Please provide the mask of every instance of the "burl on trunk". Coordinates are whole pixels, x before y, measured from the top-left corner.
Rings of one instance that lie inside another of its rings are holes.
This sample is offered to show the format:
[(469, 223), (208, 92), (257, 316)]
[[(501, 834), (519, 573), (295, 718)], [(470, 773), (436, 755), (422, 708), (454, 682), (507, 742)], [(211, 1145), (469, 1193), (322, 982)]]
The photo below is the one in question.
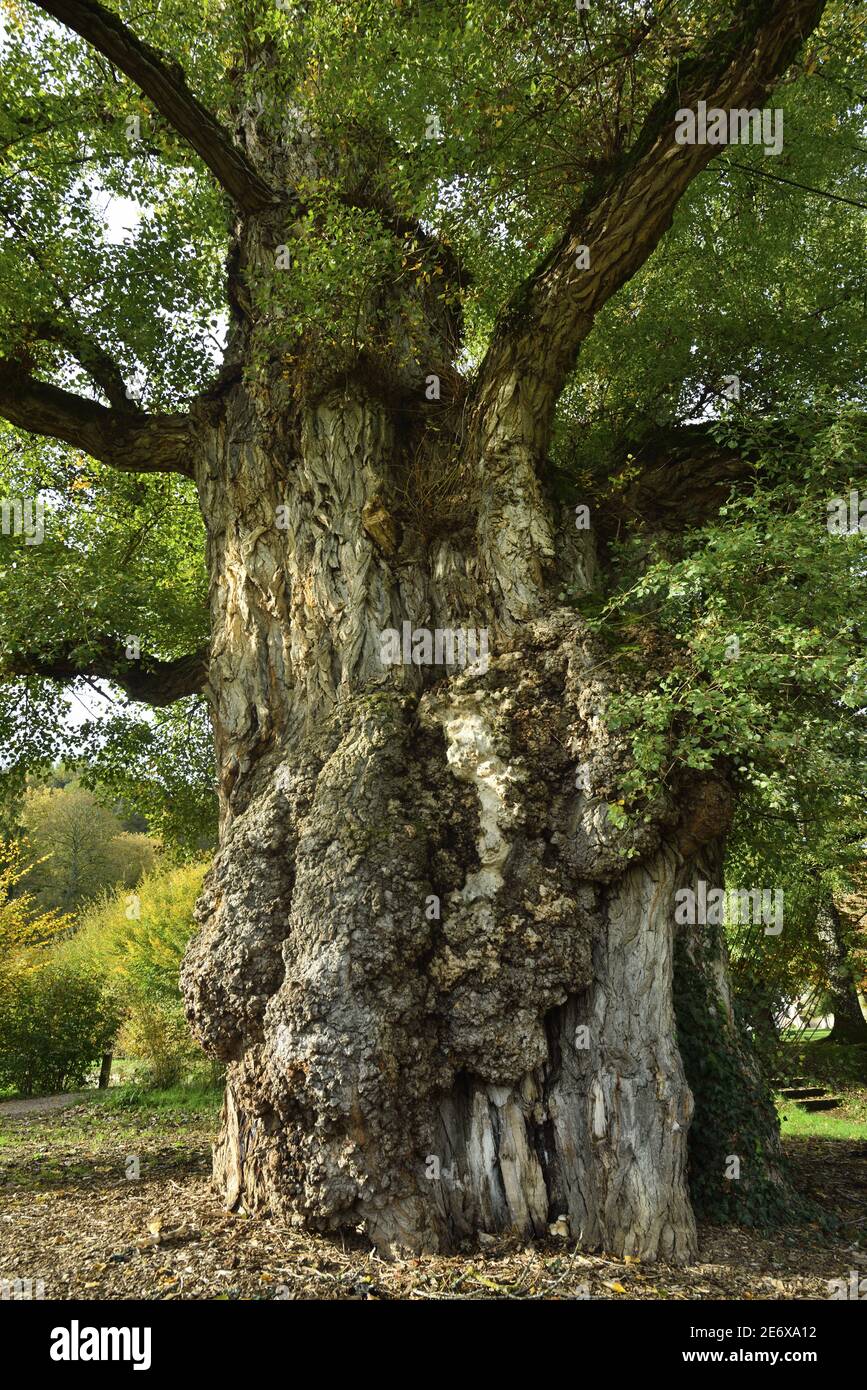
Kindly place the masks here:
[[(620, 1254), (688, 1259), (696, 1244), (686, 1181), (686, 1143), (693, 1103), (678, 1049), (672, 998), (675, 893), (718, 853), (730, 806), (714, 778), (664, 788), (637, 828), (619, 828), (608, 814), (630, 760), (603, 717), (617, 667), (562, 597), (602, 587), (606, 555), (596, 526), (579, 533), (549, 494), (549, 458), (555, 413), (598, 312), (645, 262), (670, 226), (679, 199), (721, 147), (676, 140), (677, 112), (699, 104), (744, 114), (763, 104), (822, 15), (824, 0), (741, 0), (670, 52), (664, 34), (655, 56), (634, 65), (633, 42), (653, 42), (654, 23), (624, 32), (623, 61), (640, 77), (630, 121), (602, 116), (596, 153), (554, 199), (537, 260), (492, 313), (484, 358), (472, 364), (460, 317), (468, 283), (437, 206), (440, 195), (473, 185), (493, 130), (484, 104), (466, 163), (427, 164), (427, 146), (404, 152), (403, 69), (316, 130), (322, 23), (346, 24), (362, 47), (377, 10), (280, 6), (279, 35), (234, 9), (196, 73), (219, 93), (220, 111), (207, 110), (177, 65), (94, 0), (35, 0), (133, 82), (214, 179), (230, 203), (227, 274), (231, 329), (220, 379), (177, 414), (140, 411), (100, 339), (62, 324), (29, 325), (19, 353), (0, 361), (0, 415), (15, 426), (67, 442), (113, 469), (194, 477), (208, 540), (211, 652), (137, 664), (112, 634), (66, 640), (15, 655), (5, 674), (107, 677), (155, 705), (203, 690), (214, 714), (222, 833), (182, 976), (190, 1021), (206, 1049), (229, 1064), (225, 1116), (215, 1167), (229, 1203), (271, 1207), (324, 1232), (361, 1224), (379, 1244), (443, 1250), (479, 1231), (540, 1233), (562, 1216), (576, 1241)], [(656, 487), (671, 510), (722, 501), (731, 471), (657, 468)], [(31, 374), (33, 335), (68, 350), (108, 405)], [(678, 955), (703, 983), (697, 994), (728, 1028), (723, 945), (706, 952), (693, 940)], [(520, 203), (534, 186), (519, 167), (503, 189)], [(509, 42), (515, 73), (526, 69), (520, 21)], [(412, 37), (417, 6), (398, 6), (392, 20)], [(456, 91), (473, 70), (456, 45)], [(187, 256), (186, 222), (171, 244)], [(184, 399), (184, 383), (155, 395)], [(165, 316), (142, 339), (157, 342)]]
[[(686, 1141), (692, 1106), (676, 1042), (672, 989), (675, 890), (689, 878), (696, 851), (725, 828), (705, 798), (661, 799), (655, 817), (637, 831), (616, 830), (607, 813), (628, 755), (604, 727), (607, 663), (573, 609), (528, 613), (547, 567), (549, 582), (597, 582), (591, 541), (559, 518), (536, 489), (498, 525), (496, 560), (479, 558), (472, 527), (423, 541), (404, 514), (399, 549), (369, 534), (373, 504), (382, 531), (399, 484), (402, 445), (387, 410), (360, 392), (333, 394), (308, 411), (262, 414), (239, 384), (199, 476), (209, 527), (214, 635), (209, 681), (221, 758), (222, 843), (199, 908), (202, 928), (183, 969), (190, 1018), (206, 1049), (229, 1062), (224, 1121), (214, 1169), (230, 1205), (267, 1206), (323, 1231), (362, 1226), (379, 1245), (442, 1251), (478, 1231), (541, 1234), (562, 1215), (581, 1244), (618, 1253), (686, 1260), (696, 1247), (686, 1181)], [(488, 651), (472, 666), (384, 665), (383, 633), (412, 628), (484, 630)], [(547, 561), (527, 551), (529, 533), (549, 538)], [(502, 594), (519, 595), (521, 619), (504, 609)]]

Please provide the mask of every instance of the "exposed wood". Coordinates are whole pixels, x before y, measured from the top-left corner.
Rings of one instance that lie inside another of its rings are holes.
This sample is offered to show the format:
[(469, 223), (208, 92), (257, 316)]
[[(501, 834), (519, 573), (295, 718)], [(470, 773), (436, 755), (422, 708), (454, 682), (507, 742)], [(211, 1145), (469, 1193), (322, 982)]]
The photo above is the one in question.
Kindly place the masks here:
[[(248, 282), (274, 261), (273, 227), (262, 217), (240, 218), (229, 266), (232, 363), (188, 417), (109, 410), (0, 364), (0, 412), (15, 425), (68, 441), (116, 467), (194, 475), (207, 533), (211, 652), (134, 669), (110, 641), (15, 659), (9, 674), (102, 675), (155, 704), (207, 686), (214, 719), (220, 787), (221, 844), (197, 909), (200, 926), (181, 973), (189, 1020), (205, 1049), (228, 1064), (228, 1089), (213, 1171), (229, 1206), (268, 1207), (320, 1231), (363, 1226), (378, 1245), (448, 1250), (469, 1234), (510, 1230), (534, 1237), (562, 1219), (577, 1242), (617, 1254), (684, 1261), (696, 1250), (685, 1163), (692, 1101), (676, 1039), (673, 997), (674, 893), (722, 833), (727, 807), (679, 774), (640, 824), (621, 829), (609, 811), (632, 757), (626, 736), (605, 726), (604, 711), (620, 677), (581, 619), (557, 603), (561, 587), (590, 590), (598, 573), (597, 537), (569, 538), (541, 479), (555, 405), (599, 308), (644, 263), (671, 223), (677, 201), (717, 148), (674, 143), (674, 111), (703, 99), (725, 106), (761, 102), (823, 10), (822, 0), (740, 4), (734, 24), (677, 69), (632, 149), (595, 183), (558, 242), (501, 316), (470, 401), (439, 411), (427, 436), (410, 417), (430, 372), (446, 381), (458, 354), (457, 317), (443, 295), (397, 279), (372, 285), (357, 306), (357, 340), (391, 344), (392, 355), (315, 353), (261, 310)], [(188, 90), (180, 70), (138, 40), (114, 14), (86, 0), (44, 0), (40, 7), (72, 27), (133, 79), (201, 156), (246, 213), (261, 212), (294, 177), (333, 179), (334, 161), (245, 127), (265, 180)], [(442, 463), (475, 472), (464, 521), (426, 538), (403, 502), (415, 445), (438, 435)], [(634, 508), (663, 524), (672, 498), (714, 497), (744, 461), (711, 453), (704, 438), (707, 475), (698, 488), (695, 457), (645, 454)], [(382, 632), (408, 624), (430, 630), (484, 629), (492, 654), (485, 669), (383, 662)], [(347, 198), (377, 173), (359, 147)], [(725, 961), (720, 954), (707, 966), (726, 1007)], [(408, 318), (420, 325), (406, 352)], [(590, 267), (575, 267), (586, 243)]]
[[(542, 1235), (563, 1214), (575, 1239), (596, 1249), (683, 1261), (695, 1250), (685, 1179), (685, 1145), (691, 1105), (674, 1039), (670, 968), (678, 851), (662, 845), (660, 822), (622, 838), (609, 824), (602, 787), (616, 749), (595, 714), (604, 691), (594, 678), (595, 654), (574, 614), (529, 627), (520, 646), (495, 654), (486, 674), (455, 673), (422, 696), (372, 683), (363, 663), (328, 721), (241, 726), (237, 666), (212, 668), (219, 729), (224, 721), (237, 755), (225, 793), (222, 845), (200, 905), (202, 932), (188, 953), (182, 975), (191, 1023), (206, 1047), (229, 1062), (230, 1102), (214, 1164), (228, 1202), (275, 1209), (324, 1231), (362, 1222), (379, 1248), (447, 1249), (478, 1230)], [(236, 581), (238, 622), (257, 594), (257, 624), (270, 612), (272, 637), (260, 639), (251, 674), (282, 660), (285, 609), (266, 606), (258, 585)], [(351, 463), (337, 431), (328, 434), (331, 484)], [(574, 759), (586, 759), (597, 794), (575, 792)], [(262, 564), (277, 540), (262, 534)], [(588, 1029), (588, 1047), (575, 1045), (578, 1026)], [(425, 914), (432, 894), (440, 915)]]

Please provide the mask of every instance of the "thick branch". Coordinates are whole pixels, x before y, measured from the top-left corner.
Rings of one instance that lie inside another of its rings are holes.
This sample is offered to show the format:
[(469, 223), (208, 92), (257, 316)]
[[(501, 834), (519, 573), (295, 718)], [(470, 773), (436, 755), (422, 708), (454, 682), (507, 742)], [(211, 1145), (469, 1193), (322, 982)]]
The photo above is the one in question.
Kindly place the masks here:
[(658, 430), (638, 444), (621, 461), (628, 468), (629, 480), (624, 488), (616, 477), (617, 465), (600, 464), (596, 489), (591, 479), (587, 491), (598, 504), (594, 524), (605, 537), (619, 531), (622, 522), (654, 530), (680, 533), (686, 528), (700, 526), (716, 517), (736, 486), (749, 488), (757, 478), (756, 463), (770, 444), (780, 457), (797, 457), (803, 442), (797, 429), (780, 420), (761, 443), (746, 430), (742, 440), (735, 438), (722, 442), (715, 436), (717, 422), (680, 425)]
[(172, 126), (193, 148), (240, 208), (250, 214), (274, 203), (275, 196), (219, 122), (191, 92), (180, 67), (138, 38), (114, 13), (92, 0), (35, 0), (37, 6), (77, 33), (135, 82)]
[(700, 99), (725, 110), (751, 108), (762, 103), (822, 14), (826, 0), (740, 0), (738, 20), (694, 58), (678, 65), (632, 148), (590, 191), (558, 243), (512, 299), (500, 319), (477, 379), (472, 417), (473, 448), (479, 472), (478, 534), (480, 562), (490, 587), (498, 620), (508, 626), (538, 611), (557, 553), (549, 512), (540, 488), (539, 467), (547, 452), (555, 407), (583, 342), (602, 306), (644, 263), (671, 224), (675, 207), (689, 184), (722, 146), (676, 143), (676, 111), (696, 108)]
[[(611, 470), (606, 469), (607, 478), (600, 477), (600, 500), (604, 494), (604, 505), (597, 520), (602, 532), (616, 528), (621, 521), (636, 522), (654, 529), (679, 531), (692, 526), (699, 526), (716, 516), (736, 485), (750, 486), (756, 477), (756, 462), (770, 447), (779, 458), (799, 458), (804, 443), (798, 428), (780, 419), (758, 439), (746, 429), (740, 439), (736, 433), (723, 443), (716, 436), (718, 422), (696, 423), (657, 430), (633, 448), (624, 462), (633, 476), (625, 488), (605, 486), (611, 479)], [(856, 417), (862, 429), (867, 429), (867, 414)]]
[(120, 410), (132, 409), (123, 375), (109, 354), (93, 339), (81, 330), (47, 320), (28, 326), (28, 334), (35, 339), (56, 343), (70, 353), (90, 377), (93, 383), (101, 390), (112, 406)]
[(78, 447), (94, 458), (122, 471), (141, 472), (176, 472), (191, 477), (190, 421), (187, 415), (148, 415), (140, 412), (111, 409), (30, 376), (16, 363), (0, 358), (0, 415), (14, 425), (26, 431), (59, 439)]
[[(537, 428), (548, 429), (557, 400), (576, 361), (578, 350), (603, 305), (643, 264), (671, 224), (676, 205), (688, 186), (724, 146), (675, 143), (675, 119), (678, 109), (696, 109), (699, 99), (724, 110), (751, 108), (762, 104), (822, 15), (826, 0), (776, 0), (763, 4), (742, 0), (738, 20), (726, 31), (715, 36), (702, 53), (679, 64), (629, 152), (578, 209), (560, 241), (517, 292), (503, 314), (480, 372), (478, 388), (479, 411), (483, 421), (509, 408), (503, 393), (519, 397), (522, 414), (530, 413)], [(589, 248), (589, 269), (577, 268), (581, 247)]]
[(684, 527), (701, 525), (718, 513), (736, 483), (744, 483), (754, 476), (754, 450), (718, 443), (710, 425), (695, 424), (658, 432), (636, 449), (629, 459), (630, 467), (641, 470), (625, 489), (607, 492), (596, 521), (603, 534), (617, 529), (620, 522), (637, 523), (655, 529), (682, 531)]
[(172, 660), (131, 661), (127, 658), (125, 645), (113, 638), (103, 638), (88, 643), (86, 648), (71, 642), (64, 643), (52, 656), (20, 653), (3, 662), (0, 671), (0, 679), (31, 676), (45, 677), (64, 682), (87, 678), (107, 679), (124, 690), (131, 699), (157, 707), (167, 706), (186, 696), (201, 692), (207, 683), (208, 651), (204, 649), (194, 654)]

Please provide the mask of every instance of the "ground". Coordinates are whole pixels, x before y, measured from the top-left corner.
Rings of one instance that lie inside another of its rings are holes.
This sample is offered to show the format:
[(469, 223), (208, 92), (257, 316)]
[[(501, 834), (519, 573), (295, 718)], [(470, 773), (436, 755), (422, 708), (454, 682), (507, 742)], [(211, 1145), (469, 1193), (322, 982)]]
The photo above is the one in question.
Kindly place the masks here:
[[(785, 1140), (799, 1190), (813, 1197), (833, 1221), (802, 1224), (765, 1234), (729, 1227), (701, 1227), (700, 1261), (687, 1270), (581, 1255), (569, 1240), (555, 1237), (534, 1247), (505, 1238), (463, 1255), (388, 1261), (371, 1252), (367, 1242), (312, 1237), (269, 1219), (225, 1212), (209, 1185), (210, 1145), (217, 1128), (218, 1093), (192, 1090), (144, 1096), (131, 1087), (67, 1099), (69, 1107), (59, 1111), (38, 1103), (24, 1115), (0, 1106), (0, 1280), (43, 1279), (45, 1298), (121, 1299), (436, 1298), (772, 1299), (828, 1299), (828, 1280), (867, 1274), (867, 1129), (863, 1091), (844, 1095), (854, 1138), (792, 1136)], [(139, 1158), (139, 1179), (126, 1177), (130, 1158)]]

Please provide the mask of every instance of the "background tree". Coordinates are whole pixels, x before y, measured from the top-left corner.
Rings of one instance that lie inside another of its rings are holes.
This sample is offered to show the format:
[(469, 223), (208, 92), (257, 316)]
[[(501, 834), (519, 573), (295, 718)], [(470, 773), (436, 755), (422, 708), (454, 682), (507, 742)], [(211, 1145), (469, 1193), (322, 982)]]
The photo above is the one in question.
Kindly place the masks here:
[(858, 994), (864, 975), (863, 944), (858, 931), (863, 913), (864, 845), (867, 834), (858, 764), (841, 760), (825, 769), (824, 781), (811, 784), (802, 781), (803, 765), (794, 767), (786, 789), (779, 778), (759, 793), (742, 800), (727, 851), (727, 878), (733, 884), (776, 884), (784, 895), (784, 929), (779, 935), (766, 935), (762, 925), (732, 923), (729, 927), (735, 991), (751, 1024), (762, 1034), (774, 1067), (779, 1059), (776, 1046), (779, 1023), (802, 999), (808, 1014), (834, 1013), (832, 1042), (867, 1042), (867, 1028)]
[(0, 845), (0, 1086), (24, 1095), (62, 1090), (82, 1083), (88, 1069), (114, 1037), (120, 1022), (105, 988), (94, 975), (59, 964), (54, 955), (72, 935), (72, 919), (53, 910), (43, 911), (25, 887), (29, 869), (25, 846), (15, 841)]
[(830, 1008), (833, 1015), (833, 1024), (828, 1041), (836, 1043), (867, 1044), (867, 1023), (862, 1008), (860, 994), (865, 975), (864, 946), (848, 926), (833, 898), (826, 903), (820, 928), (822, 938), (826, 945)]
[(867, 1044), (867, 1021), (864, 1010), (867, 999), (867, 898), (867, 865), (862, 861), (854, 866), (847, 889), (832, 900), (836, 915), (831, 922), (837, 965), (841, 972), (839, 1003), (830, 1040), (835, 1040), (838, 1018), (841, 1024), (839, 1040), (853, 1041)]
[[(189, 1013), (203, 1045), (230, 1065), (217, 1173), (229, 1202), (269, 1203), (323, 1229), (364, 1224), (377, 1242), (442, 1248), (477, 1230), (541, 1231), (562, 1213), (578, 1241), (620, 1253), (688, 1259), (696, 1244), (686, 1176), (691, 1100), (676, 1039), (672, 987), (676, 890), (722, 874), (723, 841), (739, 791), (813, 751), (817, 762), (862, 740), (858, 630), (850, 612), (861, 541), (827, 534), (824, 498), (850, 486), (859, 454), (859, 281), (846, 260), (858, 240), (863, 15), (815, 0), (698, 4), (442, 3), (166, 3), (152, 16), (75, 0), (8, 7), (5, 84), (0, 411), (7, 421), (6, 476), (55, 502), (43, 545), (11, 537), (2, 615), (11, 770), (57, 754), (56, 681), (103, 680), (156, 707), (203, 695), (214, 725), (221, 839), (183, 974)], [(676, 143), (676, 111), (702, 101), (726, 109), (783, 106), (786, 160), (770, 171), (762, 150)], [(489, 668), (382, 667), (382, 631), (403, 626), (490, 629)], [(745, 629), (769, 578), (773, 638), (721, 683), (716, 588), (731, 575)], [(728, 1016), (723, 942), (697, 932), (683, 944), (680, 993)], [(99, 197), (132, 198), (144, 209), (128, 238), (106, 237)], [(695, 419), (734, 374), (746, 389), (721, 431)], [(773, 1127), (755, 1149), (771, 1180), (779, 1180)], [(740, 1048), (724, 1049), (731, 1077), (753, 1072)], [(803, 550), (775, 545), (775, 523), (797, 535)], [(218, 372), (213, 357), (225, 307), (229, 326)], [(767, 546), (774, 566), (748, 583)]]
[(32, 788), (25, 796), (21, 814), (28, 841), (36, 857), (27, 881), (34, 898), (40, 905), (67, 913), (73, 912), (107, 888), (120, 884), (132, 888), (156, 860), (157, 844), (145, 834), (125, 832), (120, 818), (85, 789), (73, 785), (65, 788)]

